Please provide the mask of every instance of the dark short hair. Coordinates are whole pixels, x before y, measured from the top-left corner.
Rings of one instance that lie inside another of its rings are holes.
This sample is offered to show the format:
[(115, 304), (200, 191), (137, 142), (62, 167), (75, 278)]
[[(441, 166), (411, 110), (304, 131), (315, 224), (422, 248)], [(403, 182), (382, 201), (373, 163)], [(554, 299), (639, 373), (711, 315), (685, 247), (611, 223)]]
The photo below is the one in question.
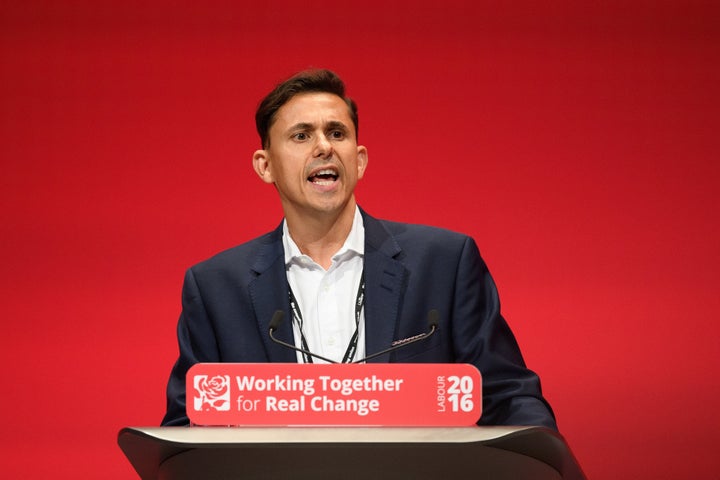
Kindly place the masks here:
[(261, 140), (262, 148), (267, 148), (269, 144), (269, 130), (274, 122), (279, 109), (297, 94), (318, 92), (334, 94), (338, 96), (347, 104), (351, 118), (354, 124), (356, 137), (358, 132), (358, 119), (357, 106), (353, 100), (345, 95), (345, 85), (338, 75), (328, 69), (310, 69), (298, 73), (278, 85), (262, 100), (257, 109), (255, 117), (257, 130)]

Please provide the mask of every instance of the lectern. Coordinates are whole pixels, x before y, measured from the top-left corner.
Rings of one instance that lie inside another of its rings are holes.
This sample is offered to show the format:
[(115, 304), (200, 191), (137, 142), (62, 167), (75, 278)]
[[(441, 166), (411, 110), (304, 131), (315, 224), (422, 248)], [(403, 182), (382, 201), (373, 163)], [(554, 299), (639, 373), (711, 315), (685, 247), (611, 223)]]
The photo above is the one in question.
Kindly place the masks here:
[(411, 479), (443, 479), (485, 478), (494, 480), (547, 479), (585, 480), (584, 475), (562, 436), (552, 430), (540, 427), (474, 427), (262, 427), (129, 427), (121, 430), (118, 439), (119, 445), (143, 480), (220, 479), (340, 479), (344, 480)]

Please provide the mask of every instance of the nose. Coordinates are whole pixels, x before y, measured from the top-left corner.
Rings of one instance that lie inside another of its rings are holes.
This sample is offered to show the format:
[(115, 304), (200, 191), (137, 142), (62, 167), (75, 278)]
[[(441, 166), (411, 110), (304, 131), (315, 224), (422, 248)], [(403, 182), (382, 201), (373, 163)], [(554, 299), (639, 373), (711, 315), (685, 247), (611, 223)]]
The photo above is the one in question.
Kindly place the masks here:
[(314, 156), (318, 158), (322, 158), (331, 156), (333, 149), (332, 145), (328, 139), (325, 135), (319, 135), (315, 138), (319, 139), (316, 141)]

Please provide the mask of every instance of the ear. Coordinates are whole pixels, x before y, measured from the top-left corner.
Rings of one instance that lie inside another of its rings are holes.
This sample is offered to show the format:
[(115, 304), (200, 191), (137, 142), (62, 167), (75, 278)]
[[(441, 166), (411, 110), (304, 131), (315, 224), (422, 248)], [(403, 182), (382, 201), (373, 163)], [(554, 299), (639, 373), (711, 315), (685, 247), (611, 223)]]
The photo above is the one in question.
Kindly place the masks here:
[(256, 172), (263, 181), (267, 183), (274, 183), (274, 179), (271, 171), (269, 159), (269, 155), (267, 150), (257, 150), (253, 155), (253, 167)]
[(359, 145), (357, 148), (357, 157), (358, 179), (361, 179), (363, 177), (368, 161), (368, 157), (367, 148)]

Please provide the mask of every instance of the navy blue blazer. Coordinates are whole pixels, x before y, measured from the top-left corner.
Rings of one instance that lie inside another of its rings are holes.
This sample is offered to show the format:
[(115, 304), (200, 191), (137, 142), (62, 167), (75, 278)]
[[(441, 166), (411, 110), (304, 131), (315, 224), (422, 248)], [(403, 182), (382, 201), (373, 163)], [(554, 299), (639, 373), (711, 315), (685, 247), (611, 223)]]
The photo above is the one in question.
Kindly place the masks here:
[[(473, 239), (468, 236), (437, 228), (378, 220), (362, 211), (365, 233), (364, 273), (366, 282), (365, 312), (366, 352), (371, 354), (389, 347), (393, 340), (410, 337), (427, 330), (427, 313), (434, 308), (440, 313), (439, 330), (429, 339), (371, 360), (372, 362), (445, 363), (453, 362), (474, 364), (481, 371), (483, 383), (483, 410), (479, 425), (536, 425), (557, 428), (551, 408), (542, 396), (538, 376), (526, 367), (513, 334), (502, 316), (496, 287)], [(183, 425), (188, 423), (185, 407), (185, 374), (196, 362), (297, 362), (295, 352), (272, 342), (268, 336), (269, 323), (276, 309), (290, 312), (281, 225), (272, 232), (219, 254), (186, 271), (182, 295), (182, 311), (178, 324), (179, 357), (171, 373), (167, 389), (167, 410), (162, 425)], [(279, 326), (276, 337), (294, 344), (291, 321), (286, 320)]]

